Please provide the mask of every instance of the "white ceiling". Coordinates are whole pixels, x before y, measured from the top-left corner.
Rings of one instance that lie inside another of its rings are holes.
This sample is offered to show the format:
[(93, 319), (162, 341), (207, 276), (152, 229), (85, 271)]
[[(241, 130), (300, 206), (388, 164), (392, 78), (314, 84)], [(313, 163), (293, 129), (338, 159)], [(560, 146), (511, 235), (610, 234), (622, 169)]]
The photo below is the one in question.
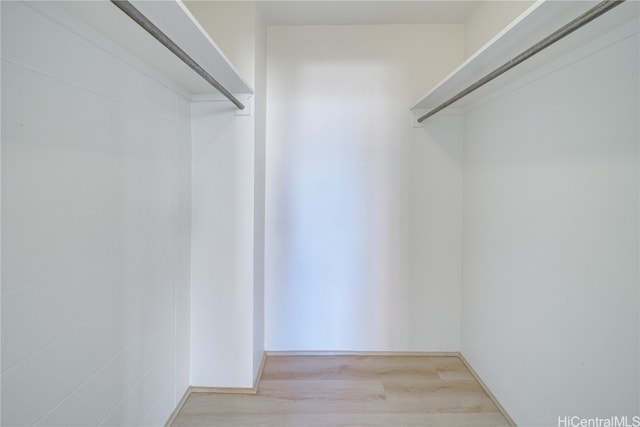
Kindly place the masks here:
[(479, 4), (478, 0), (465, 1), (461, 0), (446, 0), (442, 1), (428, 0), (373, 0), (350, 0), (346, 1), (338, 0), (265, 0), (259, 2), (266, 24), (270, 26), (291, 25), (362, 25), (385, 24), (460, 24), (464, 22)]

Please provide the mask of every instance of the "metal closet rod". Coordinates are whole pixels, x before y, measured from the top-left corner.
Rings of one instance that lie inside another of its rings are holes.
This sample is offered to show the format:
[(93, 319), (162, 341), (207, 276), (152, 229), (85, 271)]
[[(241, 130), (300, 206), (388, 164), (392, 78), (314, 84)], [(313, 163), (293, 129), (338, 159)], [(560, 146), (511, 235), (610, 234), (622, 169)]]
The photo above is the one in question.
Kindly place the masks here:
[(538, 42), (510, 60), (489, 73), (471, 85), (416, 120), (420, 123), (474, 91), (524, 61), (585, 25), (598, 17), (624, 2), (626, 0), (603, 0), (595, 6)]
[(214, 78), (154, 24), (127, 0), (111, 0), (111, 2), (128, 16), (175, 55), (188, 66), (221, 93), (241, 110), (245, 108), (243, 104), (236, 98)]

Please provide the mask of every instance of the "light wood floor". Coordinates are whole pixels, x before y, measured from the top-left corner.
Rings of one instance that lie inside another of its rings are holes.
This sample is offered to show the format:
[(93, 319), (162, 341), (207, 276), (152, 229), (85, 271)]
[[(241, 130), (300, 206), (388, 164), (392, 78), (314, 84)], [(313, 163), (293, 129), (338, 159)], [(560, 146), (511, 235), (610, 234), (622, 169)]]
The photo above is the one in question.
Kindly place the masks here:
[(458, 357), (396, 356), (269, 356), (266, 362), (257, 395), (206, 393), (192, 393), (171, 426), (286, 426), (309, 427), (366, 426), (510, 426), (507, 421)]

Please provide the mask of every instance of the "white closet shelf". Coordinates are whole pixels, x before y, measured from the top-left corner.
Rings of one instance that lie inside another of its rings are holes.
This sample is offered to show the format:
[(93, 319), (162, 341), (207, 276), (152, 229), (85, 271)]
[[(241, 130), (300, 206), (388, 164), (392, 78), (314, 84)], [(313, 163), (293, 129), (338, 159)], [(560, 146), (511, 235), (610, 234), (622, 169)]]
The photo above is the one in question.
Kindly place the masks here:
[[(540, 0), (535, 3), (475, 53), (413, 105), (410, 110), (423, 112), (433, 109), (468, 87), (484, 76), (511, 59), (567, 23), (596, 5), (599, 1), (572, 1)], [(611, 32), (637, 18), (640, 10), (638, 1), (628, 0), (571, 34), (451, 105), (452, 109), (463, 109), (500, 87), (503, 87), (544, 66), (606, 34)]]
[[(98, 1), (62, 1), (56, 3), (71, 15), (118, 45), (155, 69), (191, 96), (200, 95), (210, 95), (224, 99), (219, 92), (162, 45), (130, 18), (108, 0)], [(240, 99), (245, 99), (253, 93), (253, 89), (240, 75), (209, 35), (197, 21), (180, 0), (160, 1), (131, 0), (132, 4), (224, 87)]]

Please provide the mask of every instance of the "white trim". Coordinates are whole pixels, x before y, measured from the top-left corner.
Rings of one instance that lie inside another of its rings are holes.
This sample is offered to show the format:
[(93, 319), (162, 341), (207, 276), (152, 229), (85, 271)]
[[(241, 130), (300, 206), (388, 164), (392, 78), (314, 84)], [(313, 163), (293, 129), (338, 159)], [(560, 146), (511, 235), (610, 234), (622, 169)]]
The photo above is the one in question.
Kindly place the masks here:
[(198, 386), (189, 386), (190, 393), (206, 393), (229, 394), (257, 394), (257, 389), (253, 388), (245, 387), (247, 388), (239, 387), (220, 387)]
[(189, 394), (194, 393), (210, 393), (233, 394), (257, 394), (262, 375), (267, 358), (268, 357), (267, 352), (263, 352), (261, 362), (252, 387), (221, 387), (199, 386), (189, 386)]
[(369, 356), (398, 357), (459, 357), (459, 352), (424, 352), (402, 351), (320, 351), (298, 350), (293, 351), (266, 351), (267, 356), (340, 356), (360, 356), (364, 357)]
[(517, 427), (517, 425), (513, 419), (495, 396), (490, 390), (474, 369), (471, 366), (464, 356), (460, 353), (457, 354), (459, 358), (475, 379), (483, 389), (499, 410), (512, 427)]
[(260, 365), (258, 371), (254, 380), (253, 391), (254, 389), (256, 394), (257, 393), (259, 386), (266, 362), (267, 358), (267, 352), (263, 350), (263, 353)]
[(191, 393), (191, 387), (188, 387), (183, 396), (176, 407), (173, 411), (164, 425), (164, 427), (170, 427), (180, 411), (181, 411), (184, 405), (188, 399)]

